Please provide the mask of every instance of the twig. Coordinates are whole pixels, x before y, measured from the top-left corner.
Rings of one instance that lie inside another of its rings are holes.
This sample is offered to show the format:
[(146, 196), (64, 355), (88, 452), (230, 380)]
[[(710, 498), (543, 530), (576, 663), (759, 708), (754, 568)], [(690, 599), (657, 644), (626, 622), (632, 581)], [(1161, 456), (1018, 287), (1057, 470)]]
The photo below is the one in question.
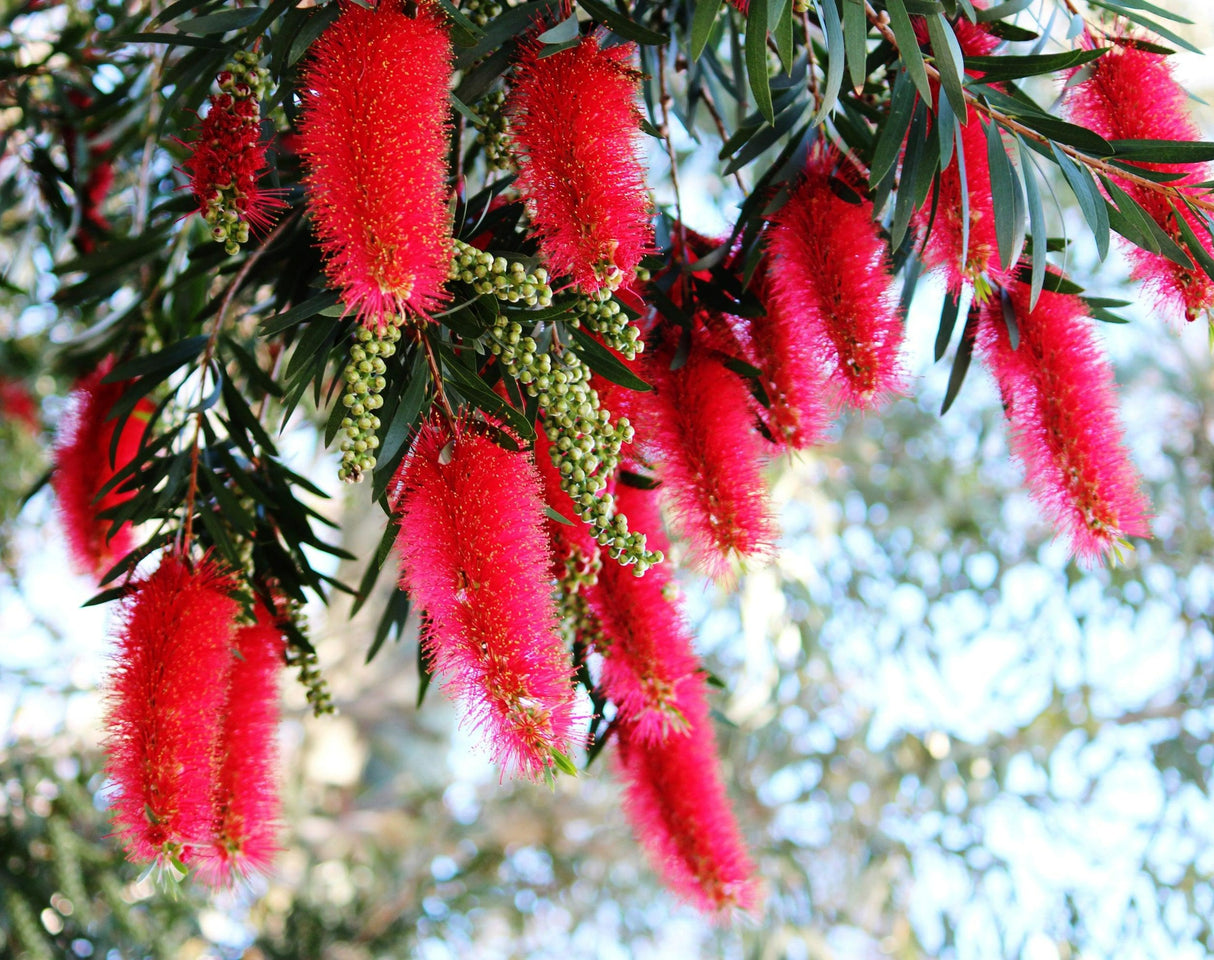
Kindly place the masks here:
[[(1069, 145), (1052, 140), (995, 108), (983, 103), (980, 98), (963, 88), (962, 93), (967, 104), (983, 115), (1018, 134), (1061, 151), (1077, 162), (1092, 170), (1153, 192), (1159, 193), (1184, 203), (1210, 211), (1214, 211), (1214, 201), (1195, 197), (1184, 188), (1158, 182), (1132, 173), (1104, 160), (1093, 157)], [(889, 26), (888, 15), (884, 13), (878, 14), (867, 0), (865, 6), (868, 19), (895, 50), (899, 49), (894, 35)], [(929, 78), (940, 81), (940, 72), (933, 64), (925, 61), (924, 66)]]
[(236, 295), (254, 266), (286, 227), (301, 212), (297, 209), (284, 217), (265, 239), (247, 258), (226, 290), (216, 315), (200, 364), (199, 408), (196, 414), (190, 454), (190, 472), (186, 495), (185, 510), (185, 522), (182, 535), (182, 546), (187, 551), (192, 540), (194, 509), (198, 486), (198, 471), (200, 455), (200, 436), (205, 413), (202, 408), (202, 401), (205, 396), (207, 373), (216, 348), (218, 336)]
[[(700, 91), (700, 96), (714, 122), (723, 145), (729, 138), (723, 120), (706, 84)], [(740, 170), (736, 170), (733, 175), (740, 190), (745, 194), (747, 190)]]
[(425, 353), (428, 365), (435, 386), (436, 398), (445, 419), (454, 434), (457, 418), (444, 389), (443, 381), (433, 347), (429, 337), (424, 329), (419, 329), (418, 334), (419, 339)]
[(815, 114), (822, 103), (816, 72), (816, 65), (810, 33), (810, 24), (807, 6), (800, 14), (805, 37), (806, 48), (808, 59), (808, 71), (811, 91), (814, 99)]
[[(682, 213), (680, 191), (677, 173), (677, 158), (670, 132), (670, 104), (672, 100), (668, 92), (666, 82), (666, 71), (659, 62), (658, 76), (659, 84), (659, 102), (662, 118), (662, 125), (659, 131), (665, 144), (670, 164), (670, 175), (674, 196), (677, 221), (684, 256), (686, 253), (686, 232)], [(658, 56), (663, 56), (659, 51)]]

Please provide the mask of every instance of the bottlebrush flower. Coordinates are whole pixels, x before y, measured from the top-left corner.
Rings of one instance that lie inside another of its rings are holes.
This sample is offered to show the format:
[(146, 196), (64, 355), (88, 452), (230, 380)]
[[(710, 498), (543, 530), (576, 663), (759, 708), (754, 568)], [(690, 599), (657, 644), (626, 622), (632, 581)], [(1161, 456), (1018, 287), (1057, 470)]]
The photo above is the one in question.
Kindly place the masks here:
[(109, 685), (106, 727), (107, 775), (115, 782), (114, 823), (132, 860), (162, 862), (210, 842), (214, 829), (213, 800), (219, 735), (231, 660), (231, 644), (238, 605), (229, 595), (234, 583), (209, 558), (193, 566), (181, 556), (166, 554), (155, 572), (135, 585), (120, 609), (115, 662)]
[(311, 215), (330, 281), (341, 288), (343, 301), (368, 327), (382, 327), (404, 311), (423, 314), (442, 303), (452, 251), (452, 230), (447, 206), (448, 96), (452, 51), (444, 18), (436, 4), (421, 0), (413, 17), (404, 12), (402, 0), (384, 0), (373, 11), (352, 0), (344, 0), (337, 20), (315, 42), (304, 74), (300, 150), (306, 166)]
[(506, 107), (520, 170), (516, 186), (527, 202), (548, 268), (556, 276), (568, 275), (585, 291), (614, 288), (633, 273), (650, 244), (650, 205), (645, 185), (645, 170), (638, 142), (640, 117), (636, 104), (640, 75), (631, 65), (635, 50), (633, 43), (601, 50), (597, 37), (588, 35), (575, 47), (543, 58), (541, 44), (526, 46), (516, 67)]
[(663, 499), (671, 509), (673, 524), (690, 542), (690, 561), (716, 578), (725, 575), (731, 555), (744, 558), (765, 556), (774, 540), (774, 527), (768, 514), (767, 491), (762, 473), (763, 445), (753, 426), (747, 390), (738, 376), (694, 340), (685, 364), (677, 370), (669, 369), (673, 353), (669, 347), (646, 351), (642, 377), (655, 389), (633, 396), (629, 415), (640, 427), (637, 440), (648, 458), (656, 463), (662, 482)]
[[(1066, 103), (1069, 119), (1109, 140), (1128, 139), (1200, 140), (1200, 135), (1187, 110), (1187, 95), (1175, 79), (1165, 56), (1136, 46), (1131, 38), (1122, 38), (1100, 58), (1082, 68), (1087, 78), (1068, 89)], [(1200, 269), (1185, 267), (1160, 254), (1134, 246), (1129, 251), (1134, 266), (1133, 277), (1144, 282), (1166, 310), (1181, 312), (1190, 322), (1202, 312), (1214, 309), (1214, 281)], [(1167, 195), (1114, 174), (1113, 178), (1172, 238), (1186, 246)], [(1142, 163), (1143, 168), (1183, 175), (1170, 183), (1197, 198), (1208, 193), (1195, 185), (1210, 178), (1209, 164)], [(1198, 216), (1177, 200), (1182, 217), (1207, 252), (1214, 253), (1214, 243)]]
[(763, 273), (757, 276), (756, 292), (764, 305), (765, 313), (748, 321), (744, 328), (746, 339), (746, 359), (760, 370), (760, 384), (767, 396), (768, 406), (759, 411), (776, 445), (801, 451), (821, 441), (830, 423), (827, 374), (815, 353), (809, 331), (798, 315), (791, 315), (782, 310), (770, 292), (770, 284)]
[(575, 722), (572, 662), (558, 635), (546, 536), (541, 481), (527, 453), (505, 451), (466, 420), (451, 428), (433, 419), (422, 428), (393, 482), (392, 497), (401, 522), (396, 546), (402, 562), (401, 585), (430, 620), (424, 645), (434, 671), (446, 677), (445, 690), (465, 707), (467, 720), (486, 731), (492, 756), (508, 771), (536, 778), (552, 765), (552, 751), (567, 751)]
[[(956, 296), (967, 283), (974, 287), (980, 296), (985, 297), (992, 286), (1004, 283), (1011, 275), (1000, 259), (995, 221), (986, 131), (973, 109), (967, 111), (968, 121), (961, 129), (961, 152), (941, 174), (934, 218), (931, 214), (930, 202), (914, 215), (913, 222), (920, 231), (931, 229), (923, 251), (923, 262), (928, 269), (939, 269), (944, 275), (950, 292)], [(966, 239), (960, 164), (963, 158), (968, 206), (968, 243)]]
[(225, 884), (240, 876), (268, 869), (276, 852), (279, 805), (277, 783), (278, 674), (283, 664), (284, 638), (271, 613), (259, 603), (256, 622), (237, 629), (232, 646), (235, 653), (228, 672), (227, 687), (217, 745), (218, 759), (211, 801), (212, 824), (210, 841), (193, 854), (201, 879), (213, 885)]
[(756, 898), (754, 871), (726, 796), (706, 699), (705, 681), (699, 673), (678, 688), (677, 707), (685, 722), (684, 730), (669, 730), (663, 739), (645, 737), (641, 728), (625, 721), (618, 724), (616, 772), (625, 785), (625, 811), (654, 864), (672, 890), (706, 912), (721, 913), (733, 908), (750, 909)]
[(869, 409), (900, 388), (903, 379), (897, 356), (903, 333), (886, 246), (874, 225), (872, 203), (860, 196), (858, 179), (848, 177), (844, 167), (837, 180), (852, 195), (845, 200), (831, 183), (841, 159), (834, 150), (813, 150), (802, 176), (783, 207), (771, 217), (768, 239), (768, 299), (785, 318), (806, 338), (815, 364), (825, 367), (842, 400), (853, 406)]
[(72, 560), (80, 572), (100, 575), (133, 548), (130, 524), (124, 524), (111, 534), (111, 522), (98, 516), (100, 512), (116, 507), (130, 498), (134, 493), (111, 489), (98, 498), (99, 491), (124, 467), (130, 463), (138, 451), (153, 405), (144, 398), (137, 404), (122, 428), (113, 460), (111, 454), (115, 423), (107, 418), (129, 385), (125, 382), (106, 383), (102, 380), (114, 366), (113, 358), (107, 358), (98, 368), (78, 382), (70, 395), (67, 409), (60, 424), (53, 450), (54, 465), (51, 481)]
[(1069, 536), (1073, 553), (1092, 562), (1113, 550), (1122, 537), (1149, 535), (1147, 502), (1123, 443), (1110, 367), (1094, 343), (1082, 302), (1075, 296), (1042, 292), (1035, 310), (1029, 312), (1030, 286), (1017, 282), (1006, 289), (1021, 341), (1013, 351), (1001, 304), (993, 300), (982, 309), (976, 341), (1000, 388), (1010, 426), (1012, 453), (1025, 464), (1027, 486), (1058, 529)]
[(220, 93), (210, 96), (208, 113), (201, 119), (196, 139), (185, 145), (192, 151), (184, 166), (190, 175), (190, 186), (215, 241), (223, 243), (228, 254), (233, 256), (249, 238), (250, 226), (264, 228), (269, 225), (277, 208), (284, 207), (283, 202), (258, 183), (265, 168), (265, 145), (260, 138), (260, 103), (258, 91), (265, 69), (255, 67), (255, 54), (243, 54), (217, 76)]

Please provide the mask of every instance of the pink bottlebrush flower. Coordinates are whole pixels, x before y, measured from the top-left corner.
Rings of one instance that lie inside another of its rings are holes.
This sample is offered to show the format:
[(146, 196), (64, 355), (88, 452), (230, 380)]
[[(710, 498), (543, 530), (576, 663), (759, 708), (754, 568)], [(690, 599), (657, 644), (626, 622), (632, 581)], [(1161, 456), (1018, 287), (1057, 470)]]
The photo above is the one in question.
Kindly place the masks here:
[(285, 640), (270, 611), (259, 603), (255, 623), (237, 628), (232, 646), (235, 653), (229, 672), (218, 742), (218, 761), (212, 799), (212, 837), (207, 845), (194, 851), (193, 859), (203, 880), (213, 885), (229, 884), (234, 878), (268, 870), (277, 849), (279, 806), (276, 764), (279, 715), (278, 675), (283, 663)]
[(98, 498), (99, 491), (136, 456), (154, 405), (142, 398), (124, 423), (112, 461), (111, 456), (115, 423), (107, 418), (128, 387), (126, 382), (106, 383), (102, 380), (114, 366), (113, 358), (107, 358), (102, 364), (75, 385), (53, 446), (54, 466), (51, 481), (72, 560), (79, 571), (99, 576), (133, 548), (130, 524), (125, 524), (111, 534), (111, 522), (98, 516), (100, 512), (116, 507), (134, 495), (114, 487)]
[(157, 570), (134, 587), (121, 606), (114, 668), (110, 679), (106, 728), (107, 774), (115, 782), (114, 823), (132, 861), (165, 861), (210, 843), (214, 827), (212, 801), (217, 759), (217, 746), (232, 654), (230, 650), (238, 605), (229, 595), (234, 582), (208, 559), (193, 566), (179, 555), (166, 554)]
[(927, 269), (939, 269), (944, 275), (950, 292), (956, 296), (967, 282), (985, 296), (991, 286), (1000, 285), (1009, 280), (1010, 272), (1002, 263), (999, 253), (991, 185), (986, 131), (975, 112), (969, 109), (967, 124), (961, 128), (961, 146), (965, 169), (965, 182), (968, 199), (968, 244), (963, 248), (966, 238), (959, 157), (955, 156), (946, 170), (941, 173), (934, 220), (930, 202), (914, 215), (913, 222), (920, 231), (932, 229), (922, 253)]
[(469, 722), (487, 732), (492, 756), (508, 770), (535, 779), (552, 765), (552, 751), (566, 751), (573, 735), (575, 703), (571, 660), (558, 635), (540, 477), (527, 453), (505, 451), (466, 419), (452, 429), (433, 419), (422, 428), (393, 482), (392, 498), (401, 523), (396, 545), (402, 561), (401, 585), (431, 623), (423, 644), (436, 673), (446, 676), (445, 690), (465, 707)]
[(436, 3), (421, 0), (413, 17), (403, 10), (403, 0), (384, 0), (373, 10), (351, 0), (343, 0), (339, 17), (314, 44), (302, 81), (303, 109), (300, 137), (315, 233), (327, 259), (327, 275), (342, 291), (343, 302), (369, 327), (381, 327), (405, 311), (422, 315), (442, 303), (452, 250), (452, 227), (447, 206), (448, 96), (452, 51), (445, 20)]
[(677, 707), (685, 722), (683, 730), (669, 729), (662, 740), (644, 736), (641, 728), (624, 720), (618, 725), (616, 772), (625, 785), (625, 809), (635, 833), (670, 888), (705, 912), (722, 914), (732, 909), (751, 909), (757, 896), (754, 871), (727, 798), (708, 709), (705, 680), (698, 673), (678, 688)]
[[(974, 23), (963, 15), (958, 15), (951, 23), (953, 31), (964, 57), (983, 56), (991, 54), (1000, 43), (1000, 38), (991, 33), (989, 23)], [(930, 37), (926, 21), (923, 16), (915, 15), (911, 19), (917, 41), (921, 45), (929, 45)], [(973, 6), (979, 10), (987, 9), (987, 3), (982, 0), (974, 0)]]
[(766, 274), (762, 273), (756, 276), (757, 293), (765, 308), (764, 315), (750, 319), (745, 326), (747, 341), (746, 359), (759, 369), (761, 382), (769, 405), (760, 411), (773, 442), (779, 446), (794, 450), (805, 450), (823, 439), (831, 421), (827, 373), (816, 354), (810, 332), (799, 316), (786, 313), (772, 296)]
[(273, 192), (262, 187), (259, 182), (266, 167), (266, 145), (260, 138), (260, 101), (244, 79), (224, 70), (218, 76), (221, 92), (210, 97), (207, 115), (201, 119), (195, 140), (185, 145), (192, 151), (184, 166), (190, 177), (190, 188), (199, 205), (199, 212), (211, 227), (213, 239), (226, 244), (229, 255), (235, 253), (240, 243), (247, 242), (249, 227), (266, 228), (271, 223), (277, 209), (286, 206)]
[(1074, 296), (1042, 292), (1035, 310), (1029, 311), (1029, 285), (1017, 282), (1006, 288), (1021, 342), (1013, 351), (1001, 304), (994, 299), (983, 307), (977, 333), (978, 347), (999, 384), (1012, 434), (1012, 453), (1025, 464), (1027, 486), (1058, 529), (1069, 536), (1073, 552), (1085, 560), (1095, 560), (1112, 551), (1123, 536), (1149, 536), (1148, 502), (1140, 490), (1140, 481), (1124, 447), (1110, 367), (1095, 345), (1081, 299)]
[(670, 507), (675, 528), (690, 541), (690, 561), (717, 579), (726, 575), (731, 556), (746, 558), (766, 556), (776, 535), (768, 512), (767, 491), (762, 473), (763, 443), (754, 428), (746, 386), (716, 355), (695, 344), (683, 366), (671, 371), (672, 348), (647, 350), (641, 376), (655, 389), (633, 396), (629, 416), (639, 425), (638, 444), (658, 469), (664, 502)]
[[(1109, 140), (1132, 139), (1199, 140), (1201, 134), (1188, 113), (1187, 94), (1176, 81), (1165, 56), (1136, 46), (1131, 38), (1122, 38), (1100, 58), (1082, 68), (1087, 78), (1068, 89), (1066, 104), (1069, 119)], [(1182, 313), (1190, 322), (1202, 312), (1214, 309), (1214, 281), (1199, 268), (1186, 268), (1161, 255), (1133, 246), (1129, 252), (1134, 265), (1133, 278), (1144, 282), (1167, 311)], [(1185, 246), (1168, 195), (1115, 175), (1111, 177), (1173, 238)], [(1195, 185), (1210, 178), (1209, 164), (1141, 164), (1145, 168), (1184, 175), (1171, 183), (1195, 197), (1207, 195), (1207, 191)], [(1198, 216), (1178, 201), (1177, 205), (1185, 221), (1207, 252), (1214, 253), (1214, 243)]]
[(813, 150), (801, 179), (782, 208), (772, 216), (768, 239), (768, 300), (784, 318), (805, 336), (815, 364), (829, 369), (830, 381), (847, 404), (869, 409), (900, 389), (903, 378), (897, 356), (903, 333), (886, 246), (872, 220), (872, 203), (858, 194), (858, 182), (842, 183), (854, 196), (844, 200), (831, 184), (840, 159), (834, 150)]
[(645, 169), (638, 141), (640, 116), (636, 104), (640, 75), (631, 65), (636, 50), (632, 43), (601, 50), (597, 37), (588, 35), (576, 47), (543, 57), (541, 45), (526, 46), (516, 68), (506, 107), (520, 170), (516, 186), (527, 201), (548, 267), (555, 276), (569, 275), (585, 291), (617, 286), (632, 274), (649, 247), (651, 210), (645, 184)]

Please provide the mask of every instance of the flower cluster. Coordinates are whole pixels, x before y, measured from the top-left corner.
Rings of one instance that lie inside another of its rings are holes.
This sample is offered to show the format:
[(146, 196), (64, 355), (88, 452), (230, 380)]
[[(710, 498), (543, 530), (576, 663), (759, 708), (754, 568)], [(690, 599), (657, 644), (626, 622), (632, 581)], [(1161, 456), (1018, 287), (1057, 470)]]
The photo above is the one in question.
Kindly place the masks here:
[(265, 228), (282, 202), (259, 184), (265, 165), (265, 146), (260, 137), (260, 104), (269, 75), (267, 68), (257, 65), (257, 55), (240, 50), (217, 78), (220, 93), (211, 96), (209, 110), (201, 120), (197, 136), (189, 145), (191, 153), (185, 164), (190, 176), (190, 186), (215, 241), (224, 244), (227, 255), (234, 255), (249, 238), (251, 227)]
[(452, 51), (445, 20), (437, 4), (422, 0), (414, 16), (405, 12), (402, 0), (385, 0), (375, 9), (347, 0), (336, 20), (313, 44), (303, 78), (303, 112), (299, 139), (310, 197), (310, 213), (331, 282), (341, 289), (344, 302), (370, 328), (398, 322), (402, 313), (424, 314), (442, 303), (452, 253), (450, 216), (447, 210), (448, 90)]
[(518, 189), (527, 202), (550, 272), (558, 276), (568, 275), (584, 291), (615, 288), (632, 275), (651, 242), (650, 205), (645, 186), (644, 168), (638, 145), (639, 116), (635, 102), (640, 76), (630, 65), (635, 51), (632, 44), (603, 49), (595, 36), (587, 36), (575, 47), (545, 57), (539, 44), (526, 48), (516, 67), (505, 109), (519, 166)]
[(131, 587), (120, 611), (115, 664), (110, 678), (106, 727), (107, 772), (114, 784), (114, 823), (131, 859), (177, 869), (197, 861), (203, 878), (217, 884), (268, 866), (275, 847), (277, 796), (274, 780), (275, 732), (277, 724), (276, 672), (282, 658), (282, 638), (269, 613), (262, 609), (255, 624), (238, 628), (234, 580), (209, 559), (193, 564), (178, 554), (166, 554), (154, 573)]
[(75, 385), (56, 435), (51, 481), (72, 560), (79, 571), (98, 577), (129, 552), (133, 545), (130, 525), (123, 523), (116, 528), (103, 514), (131, 498), (123, 483), (114, 477), (132, 462), (142, 441), (153, 406), (147, 399), (141, 399), (121, 424), (111, 418), (114, 409), (129, 387), (129, 382), (106, 382), (106, 378), (115, 365), (111, 356)]

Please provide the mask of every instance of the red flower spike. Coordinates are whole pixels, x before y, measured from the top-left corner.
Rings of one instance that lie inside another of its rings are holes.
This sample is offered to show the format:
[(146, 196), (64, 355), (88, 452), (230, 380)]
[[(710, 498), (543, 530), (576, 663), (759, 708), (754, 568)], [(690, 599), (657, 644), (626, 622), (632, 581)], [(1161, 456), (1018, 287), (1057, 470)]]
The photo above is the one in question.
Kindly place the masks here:
[(507, 771), (536, 779), (553, 765), (552, 751), (566, 752), (576, 723), (572, 662), (559, 637), (551, 580), (551, 561), (543, 523), (544, 509), (541, 481), (528, 454), (505, 451), (466, 420), (456, 425), (455, 431), (433, 419), (422, 428), (393, 482), (392, 496), (401, 524), (396, 546), (402, 561), (401, 585), (430, 622), (423, 643), (434, 671), (446, 677), (445, 691), (464, 706), (469, 723), (486, 731), (492, 756)]
[(705, 681), (699, 673), (680, 686), (676, 703), (686, 725), (683, 731), (669, 731), (663, 740), (642, 737), (642, 729), (625, 721), (617, 729), (618, 750), (615, 768), (625, 787), (625, 811), (654, 864), (672, 890), (706, 912), (724, 915), (732, 910), (753, 908), (757, 894), (753, 868), (728, 802), (707, 705)]
[(278, 675), (283, 663), (285, 640), (271, 613), (259, 604), (255, 623), (237, 629), (233, 644), (235, 655), (230, 668), (218, 742), (219, 758), (212, 798), (212, 838), (207, 845), (193, 852), (200, 878), (213, 885), (222, 885), (255, 872), (266, 872), (277, 850), (279, 807), (277, 783)]
[(597, 36), (585, 36), (577, 47), (541, 58), (542, 45), (532, 44), (522, 52), (505, 106), (521, 171), (516, 186), (526, 200), (550, 272), (556, 276), (568, 275), (584, 291), (614, 288), (632, 275), (651, 243), (651, 208), (645, 185), (645, 169), (638, 141), (640, 116), (636, 104), (640, 75), (631, 65), (636, 49), (632, 43), (601, 50)]
[(872, 203), (862, 197), (843, 170), (836, 190), (834, 170), (841, 160), (834, 150), (813, 150), (803, 175), (782, 208), (771, 219), (768, 241), (768, 302), (776, 307), (775, 323), (794, 324), (806, 339), (815, 364), (828, 369), (830, 381), (847, 404), (868, 410), (901, 388), (903, 376), (897, 357), (903, 334), (886, 246), (872, 220)]
[[(1110, 140), (1129, 139), (1198, 140), (1201, 134), (1188, 113), (1187, 95), (1175, 79), (1165, 56), (1136, 46), (1128, 37), (1083, 69), (1087, 78), (1069, 89), (1066, 100), (1069, 119)], [(1162, 307), (1170, 313), (1182, 313), (1190, 322), (1204, 311), (1214, 311), (1214, 281), (1200, 269), (1184, 267), (1164, 256), (1132, 245), (1129, 249), (1134, 279), (1144, 282)], [(1111, 177), (1182, 247), (1186, 246), (1168, 199), (1163, 194), (1115, 176)], [(1195, 197), (1209, 192), (1195, 186), (1211, 176), (1208, 164), (1143, 164), (1147, 169), (1184, 175), (1169, 184), (1183, 187)], [(1214, 243), (1199, 217), (1182, 204), (1177, 204), (1188, 226), (1208, 253), (1214, 254)]]
[(961, 144), (964, 160), (969, 213), (968, 244), (963, 251), (965, 229), (960, 165), (956, 156), (940, 177), (940, 186), (933, 220), (930, 202), (914, 215), (914, 224), (921, 231), (932, 227), (923, 252), (924, 265), (929, 269), (938, 269), (944, 274), (950, 293), (957, 295), (967, 283), (975, 287), (982, 299), (987, 296), (991, 286), (1004, 284), (1011, 275), (1000, 260), (995, 222), (986, 131), (977, 114), (970, 108), (967, 124), (961, 128)]
[(311, 215), (331, 283), (341, 288), (343, 301), (369, 327), (381, 329), (400, 313), (427, 314), (443, 301), (452, 252), (452, 227), (447, 207), (448, 97), (452, 50), (444, 18), (436, 4), (422, 0), (414, 17), (403, 12), (403, 0), (383, 0), (375, 11), (350, 0), (343, 0), (339, 17), (312, 46), (312, 57), (304, 72), (300, 151), (306, 165)]
[(113, 460), (111, 454), (115, 423), (107, 418), (128, 387), (126, 382), (104, 383), (103, 379), (114, 366), (113, 358), (107, 358), (98, 368), (78, 382), (72, 392), (54, 444), (54, 467), (51, 480), (72, 561), (80, 572), (99, 576), (132, 549), (131, 527), (126, 523), (110, 536), (111, 522), (97, 515), (128, 500), (134, 493), (111, 489), (98, 499), (98, 492), (136, 455), (154, 405), (142, 398), (123, 425)]
[(113, 801), (115, 826), (132, 860), (165, 862), (209, 843), (213, 832), (213, 801), (218, 741), (232, 655), (230, 648), (238, 605), (229, 595), (234, 583), (208, 558), (192, 568), (183, 557), (167, 554), (156, 571), (133, 587), (120, 609), (115, 665), (110, 679), (106, 728), (107, 773), (117, 786)]
[(1006, 289), (1021, 341), (1013, 351), (1001, 303), (993, 300), (982, 309), (977, 336), (978, 347), (999, 384), (1011, 430), (1012, 453), (1025, 464), (1027, 486), (1058, 529), (1070, 537), (1072, 551), (1087, 562), (1114, 551), (1121, 537), (1149, 535), (1148, 502), (1140, 490), (1140, 481), (1123, 445), (1111, 369), (1096, 347), (1080, 298), (1043, 291), (1034, 310), (1029, 312), (1030, 286), (1017, 282)]
[(675, 528), (690, 541), (690, 561), (716, 578), (725, 577), (731, 557), (756, 558), (768, 555), (776, 533), (768, 511), (767, 491), (761, 468), (764, 457), (763, 443), (753, 426), (747, 387), (717, 357), (693, 343), (688, 359), (679, 370), (670, 370), (671, 349), (647, 350), (641, 376), (655, 389), (635, 395), (628, 415), (646, 431), (637, 438), (647, 456), (657, 464), (664, 501), (670, 508)]

